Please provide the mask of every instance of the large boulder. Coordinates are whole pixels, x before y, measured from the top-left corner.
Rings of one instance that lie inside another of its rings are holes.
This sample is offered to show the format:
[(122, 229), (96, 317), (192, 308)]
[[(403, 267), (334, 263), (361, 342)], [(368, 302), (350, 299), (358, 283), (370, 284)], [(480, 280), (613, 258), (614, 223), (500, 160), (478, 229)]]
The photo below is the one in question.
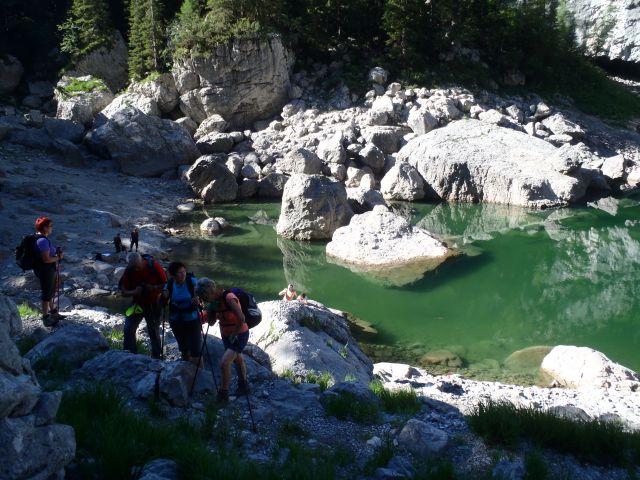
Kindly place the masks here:
[(3, 453), (0, 457), (0, 478), (15, 479), (59, 477), (59, 473), (75, 457), (75, 436), (72, 426), (52, 424), (58, 409), (61, 397), (60, 392), (43, 393), (27, 361), (22, 359), (10, 337), (21, 333), (21, 322), (17, 308), (11, 300), (0, 294), (0, 443), (3, 447)]
[(273, 372), (290, 371), (303, 377), (310, 372), (321, 373), (329, 372), (336, 381), (342, 381), (348, 375), (367, 384), (372, 378), (372, 364), (368, 357), (363, 353), (351, 335), (348, 321), (343, 317), (325, 308), (312, 305), (277, 300), (259, 303), (264, 318), (261, 323), (252, 329), (253, 342), (269, 355)]
[(188, 116), (199, 124), (212, 114), (222, 115), (235, 128), (245, 128), (251, 126), (254, 121), (277, 114), (288, 101), (289, 76), (294, 60), (293, 54), (285, 48), (280, 37), (274, 36), (267, 40), (235, 40), (226, 44), (220, 44), (208, 58), (197, 57), (175, 60), (173, 70), (174, 79), (180, 95), (180, 109)]
[(99, 331), (92, 327), (86, 325), (76, 324), (78, 325), (70, 324), (56, 330), (31, 349), (25, 356), (32, 364), (42, 360), (44, 361), (52, 359), (71, 365), (75, 363), (81, 363), (93, 356), (108, 349), (109, 346), (106, 340)]
[(545, 141), (520, 132), (475, 120), (462, 120), (413, 139), (397, 153), (398, 162), (407, 162), (415, 167), (425, 181), (426, 194), (435, 199), (454, 201), (502, 203), (537, 208), (565, 205), (583, 197), (588, 186), (585, 180), (560, 173), (550, 160), (557, 149)]
[(127, 85), (128, 79), (128, 53), (127, 46), (121, 34), (117, 31), (115, 31), (108, 45), (97, 49), (89, 53), (75, 63), (72, 69), (67, 72), (67, 76), (84, 76), (89, 75), (103, 80), (112, 92), (116, 92), (120, 91)]
[(44, 128), (52, 139), (60, 139), (75, 143), (81, 142), (85, 132), (85, 127), (81, 124), (68, 120), (46, 117), (44, 120)]
[(179, 102), (179, 94), (177, 90), (173, 76), (169, 73), (165, 73), (153, 78), (143, 80), (139, 82), (134, 82), (128, 87), (129, 92), (136, 93), (152, 99), (157, 105), (160, 112), (165, 114), (170, 112), (175, 109)]
[(275, 166), (276, 170), (289, 175), (297, 173), (310, 174), (320, 174), (322, 170), (322, 160), (313, 152), (304, 148), (298, 148), (286, 153), (285, 157), (276, 161)]
[(5, 94), (13, 92), (21, 80), (24, 69), (20, 61), (11, 55), (0, 56), (0, 94)]
[(612, 60), (640, 63), (640, 31), (638, 27), (640, 20), (640, 6), (636, 0), (601, 1), (595, 0), (567, 0), (566, 6), (575, 21), (577, 41), (586, 47), (588, 53), (593, 56), (604, 56)]
[(372, 126), (364, 129), (362, 134), (366, 141), (376, 146), (385, 154), (390, 154), (398, 152), (402, 145), (403, 136), (407, 133), (409, 133), (409, 130), (403, 127), (387, 126)]
[(385, 175), (381, 181), (380, 190), (383, 196), (387, 200), (413, 201), (422, 199), (425, 195), (424, 186), (424, 181), (416, 169), (407, 163), (403, 162), (398, 162)]
[(158, 176), (166, 171), (182, 165), (192, 163), (199, 155), (198, 149), (186, 130), (174, 122), (147, 115), (132, 107), (127, 107), (117, 113), (103, 125), (92, 131), (85, 137), (85, 141), (89, 147), (99, 155), (117, 161), (123, 173), (131, 175), (149, 177)]
[(289, 180), (284, 189), (280, 216), (276, 228), (279, 235), (291, 239), (304, 240), (327, 239), (331, 237), (336, 229), (347, 224), (353, 214), (348, 202), (345, 187), (339, 182), (320, 175), (295, 174)]
[(185, 174), (185, 179), (194, 192), (202, 198), (208, 203), (230, 202), (236, 199), (238, 189), (238, 185), (234, 174), (228, 169), (224, 163), (224, 156), (206, 155), (201, 157), (189, 168)]
[(542, 360), (541, 371), (552, 378), (558, 385), (574, 388), (609, 388), (636, 391), (640, 388), (640, 376), (631, 370), (612, 361), (600, 352), (587, 347), (565, 346), (561, 345), (553, 348)]
[(70, 120), (83, 125), (87, 126), (91, 125), (95, 116), (113, 101), (114, 96), (104, 82), (99, 79), (89, 76), (75, 77), (67, 76), (63, 76), (56, 86), (54, 94), (57, 102), (57, 110), (56, 117), (60, 119)]
[(374, 206), (372, 211), (354, 216), (349, 224), (336, 230), (331, 241), (326, 246), (327, 256), (345, 264), (356, 271), (367, 272), (376, 278), (380, 278), (395, 284), (403, 284), (421, 277), (423, 273), (434, 269), (453, 253), (442, 243), (425, 230), (413, 226), (405, 219), (389, 211), (384, 205)]
[(149, 97), (136, 93), (127, 92), (114, 98), (112, 102), (100, 112), (100, 124), (103, 124), (106, 119), (112, 118), (115, 114), (124, 109), (131, 107), (136, 109), (147, 115), (159, 116), (160, 112), (156, 101)]

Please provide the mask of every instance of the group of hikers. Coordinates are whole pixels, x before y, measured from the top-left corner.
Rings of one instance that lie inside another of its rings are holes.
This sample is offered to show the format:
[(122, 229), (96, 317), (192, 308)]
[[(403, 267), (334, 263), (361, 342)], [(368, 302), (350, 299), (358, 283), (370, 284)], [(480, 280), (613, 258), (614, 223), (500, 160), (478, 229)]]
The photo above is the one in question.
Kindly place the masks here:
[[(119, 290), (123, 296), (132, 298), (132, 302), (125, 315), (123, 349), (137, 354), (136, 333), (139, 325), (144, 318), (151, 345), (151, 357), (163, 358), (164, 344), (164, 320), (168, 312), (168, 322), (176, 340), (183, 360), (192, 362), (199, 368), (203, 366), (203, 353), (206, 348), (206, 336), (201, 327), (206, 322), (211, 327), (218, 321), (224, 350), (220, 363), (221, 384), (217, 392), (217, 401), (228, 402), (231, 382), (231, 364), (235, 365), (239, 383), (235, 395), (249, 395), (246, 365), (241, 354), (249, 339), (249, 322), (253, 314), (245, 315), (247, 293), (237, 288), (225, 290), (210, 278), (197, 279), (192, 273), (188, 273), (186, 265), (179, 261), (172, 261), (168, 267), (169, 277), (159, 262), (148, 256), (135, 252), (129, 253), (127, 266), (119, 282)], [(53, 245), (50, 239), (54, 223), (47, 217), (39, 217), (35, 223), (34, 247), (37, 260), (32, 267), (41, 284), (43, 324), (48, 327), (55, 326), (63, 317), (55, 307), (54, 296), (57, 285), (59, 304), (60, 262), (64, 257), (62, 249)], [(286, 301), (297, 300), (302, 303), (307, 303), (307, 295), (303, 293), (297, 297), (293, 284), (289, 285), (279, 293)], [(138, 232), (135, 228), (135, 241), (137, 250)], [(255, 300), (251, 298), (256, 309)]]
[[(134, 244), (135, 246), (135, 251), (138, 252), (139, 235), (139, 231), (136, 226), (131, 232), (130, 239), (129, 251), (133, 252)], [(122, 241), (121, 234), (118, 232), (114, 238), (113, 242), (114, 244), (116, 253), (123, 252), (127, 252), (127, 248)]]

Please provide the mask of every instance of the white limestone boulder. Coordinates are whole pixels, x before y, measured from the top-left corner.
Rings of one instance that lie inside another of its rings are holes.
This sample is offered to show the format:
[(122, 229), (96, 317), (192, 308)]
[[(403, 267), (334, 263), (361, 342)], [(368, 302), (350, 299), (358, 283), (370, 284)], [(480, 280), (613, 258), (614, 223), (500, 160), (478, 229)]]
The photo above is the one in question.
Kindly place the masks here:
[(556, 148), (546, 142), (523, 133), (474, 120), (462, 120), (410, 140), (397, 155), (398, 162), (407, 162), (415, 168), (425, 181), (425, 187), (430, 197), (447, 201), (484, 202), (518, 205), (533, 208), (560, 206), (575, 202), (583, 197), (589, 184), (588, 179), (561, 174), (550, 160), (556, 152)]
[(612, 361), (602, 353), (587, 347), (567, 346), (561, 345), (553, 348), (544, 358), (541, 365), (541, 371), (552, 379), (556, 384), (571, 388), (609, 388), (617, 390), (626, 390), (638, 392), (640, 387), (640, 376), (635, 372), (623, 366)]
[(284, 188), (280, 215), (276, 228), (278, 234), (286, 238), (302, 240), (330, 239), (336, 229), (348, 223), (353, 213), (348, 201), (345, 188), (342, 183), (321, 175), (315, 175), (295, 174), (289, 179)]
[(357, 272), (362, 272), (385, 283), (400, 285), (414, 281), (422, 277), (424, 273), (434, 269), (454, 253), (445, 245), (425, 230), (411, 225), (407, 220), (391, 212), (385, 206), (377, 205), (372, 211), (354, 216), (349, 224), (336, 230), (326, 248), (326, 253), (328, 258)]

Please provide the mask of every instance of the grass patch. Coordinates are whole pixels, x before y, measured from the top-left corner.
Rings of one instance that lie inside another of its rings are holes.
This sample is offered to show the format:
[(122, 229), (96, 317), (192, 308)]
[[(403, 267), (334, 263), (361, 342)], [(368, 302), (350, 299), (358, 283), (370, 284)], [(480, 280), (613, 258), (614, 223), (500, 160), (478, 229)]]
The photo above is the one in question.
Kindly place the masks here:
[(22, 303), (17, 307), (21, 318), (30, 317), (36, 317), (40, 316), (40, 311), (34, 308), (28, 304), (26, 303)]
[[(109, 345), (109, 349), (123, 349), (124, 336), (124, 332), (121, 330), (117, 330), (113, 329), (103, 333)], [(136, 339), (137, 353), (145, 355), (150, 355), (150, 351), (144, 341), (138, 338)]]
[(339, 419), (350, 419), (358, 423), (367, 424), (379, 423), (381, 419), (381, 412), (379, 404), (375, 402), (364, 401), (346, 393), (332, 395), (328, 397), (323, 405), (327, 413)]
[(333, 385), (335, 381), (332, 375), (328, 372), (318, 373), (314, 371), (310, 371), (304, 376), (296, 374), (292, 370), (288, 369), (283, 371), (280, 375), (281, 378), (284, 378), (289, 380), (296, 385), (300, 385), (302, 383), (314, 383), (319, 385), (321, 391), (324, 391)]
[(83, 81), (76, 78), (72, 78), (69, 84), (59, 89), (63, 96), (70, 97), (81, 95), (81, 94), (96, 91), (108, 91), (108, 88), (102, 80), (96, 79)]
[(153, 81), (160, 77), (162, 74), (159, 72), (156, 71), (152, 72), (146, 77), (140, 81), (141, 84), (148, 83)]
[(548, 412), (516, 406), (506, 403), (487, 402), (479, 404), (468, 418), (471, 428), (491, 444), (503, 445), (509, 448), (515, 448), (521, 440), (527, 440), (540, 448), (550, 448), (560, 452), (574, 455), (582, 460), (597, 464), (627, 466), (640, 463), (640, 432), (625, 432), (619, 424), (609, 423), (596, 420), (582, 421), (558, 417)]
[(380, 380), (374, 380), (369, 385), (372, 391), (379, 397), (386, 412), (396, 414), (414, 414), (420, 410), (421, 404), (417, 397), (416, 392), (411, 388), (390, 390), (385, 388)]
[(395, 453), (395, 448), (390, 437), (385, 437), (382, 444), (377, 448), (371, 458), (367, 462), (364, 467), (365, 474), (369, 475), (373, 475), (377, 468), (385, 467), (394, 455)]

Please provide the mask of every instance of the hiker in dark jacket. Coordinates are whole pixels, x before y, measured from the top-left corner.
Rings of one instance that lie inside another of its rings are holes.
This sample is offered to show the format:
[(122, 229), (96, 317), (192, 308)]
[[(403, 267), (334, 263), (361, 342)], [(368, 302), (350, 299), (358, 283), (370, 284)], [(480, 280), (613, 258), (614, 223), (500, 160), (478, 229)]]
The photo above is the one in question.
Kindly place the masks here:
[(53, 299), (56, 285), (59, 280), (57, 277), (58, 268), (57, 270), (58, 263), (64, 256), (61, 248), (55, 248), (49, 238), (53, 230), (53, 225), (52, 220), (45, 216), (37, 218), (35, 224), (36, 234), (38, 238), (36, 242), (36, 247), (39, 254), (38, 260), (34, 266), (34, 273), (39, 280), (41, 285), (42, 315), (43, 324), (47, 327), (55, 326), (64, 316), (59, 313), (55, 308)]
[(132, 296), (135, 303), (141, 307), (144, 312), (140, 315), (126, 316), (124, 330), (124, 342), (123, 349), (137, 354), (136, 337), (136, 331), (143, 317), (146, 321), (148, 334), (151, 342), (152, 352), (152, 357), (161, 358), (160, 326), (162, 290), (167, 281), (166, 273), (160, 264), (152, 259), (143, 259), (139, 253), (130, 253), (128, 266), (124, 273), (120, 282), (120, 288), (123, 296)]
[(115, 237), (114, 238), (114, 242), (116, 253), (118, 253), (122, 251), (126, 252), (127, 250), (125, 246), (123, 245), (120, 233), (117, 233)]
[(199, 302), (195, 294), (195, 290), (197, 286), (197, 280), (193, 275), (187, 274), (186, 266), (182, 262), (174, 261), (169, 265), (168, 270), (171, 277), (165, 286), (163, 294), (169, 305), (169, 323), (178, 345), (183, 360), (192, 362), (201, 366), (202, 333), (199, 312)]
[(196, 293), (204, 302), (208, 302), (207, 309), (207, 315), (210, 325), (214, 324), (217, 319), (220, 323), (221, 335), (225, 351), (221, 360), (221, 370), (222, 384), (217, 396), (218, 402), (227, 402), (229, 397), (229, 389), (231, 382), (231, 364), (234, 363), (238, 377), (238, 384), (237, 395), (249, 395), (249, 388), (247, 377), (246, 365), (241, 354), (248, 341), (249, 335), (249, 329), (242, 311), (240, 302), (234, 293), (230, 292), (225, 293), (224, 289), (216, 286), (214, 280), (203, 278), (198, 281)]
[(131, 235), (130, 242), (130, 246), (129, 250), (133, 253), (133, 248), (135, 243), (136, 252), (138, 251), (139, 233), (139, 231), (137, 227), (132, 230)]

